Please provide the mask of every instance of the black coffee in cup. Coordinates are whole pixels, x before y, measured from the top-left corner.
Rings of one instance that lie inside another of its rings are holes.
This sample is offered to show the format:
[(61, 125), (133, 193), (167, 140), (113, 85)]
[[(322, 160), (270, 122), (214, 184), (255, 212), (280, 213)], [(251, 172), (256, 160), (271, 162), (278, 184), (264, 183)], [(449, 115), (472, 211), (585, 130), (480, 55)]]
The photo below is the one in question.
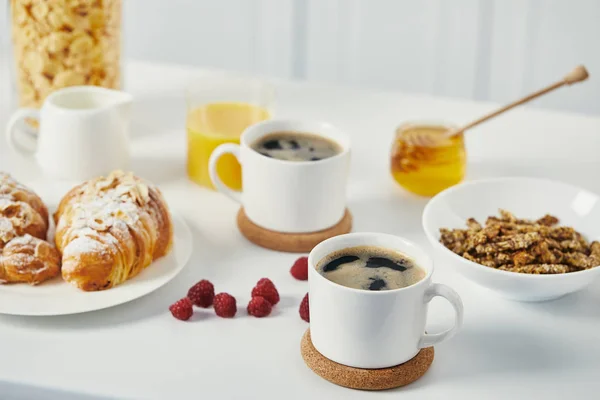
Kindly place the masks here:
[(334, 141), (318, 135), (308, 133), (294, 132), (275, 132), (262, 137), (251, 145), (252, 149), (267, 157), (288, 161), (317, 161), (335, 156), (343, 150), (340, 145)]
[(326, 256), (318, 262), (316, 268), (319, 273), (332, 282), (351, 288), (377, 291), (398, 289), (413, 285), (423, 279), (426, 275), (425, 270), (421, 268), (408, 256), (400, 252), (374, 246), (357, 246), (336, 251)]

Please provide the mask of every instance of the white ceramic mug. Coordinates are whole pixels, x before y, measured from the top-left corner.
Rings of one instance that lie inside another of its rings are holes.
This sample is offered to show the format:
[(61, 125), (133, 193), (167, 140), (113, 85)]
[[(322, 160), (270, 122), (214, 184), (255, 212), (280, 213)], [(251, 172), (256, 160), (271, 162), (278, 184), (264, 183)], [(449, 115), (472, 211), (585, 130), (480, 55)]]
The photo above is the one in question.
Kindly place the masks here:
[[(92, 86), (78, 86), (58, 90), (47, 97), (40, 110), (28, 108), (18, 109), (9, 120), (6, 133), (8, 142), (13, 151), (36, 160), (45, 175), (53, 179), (82, 180), (105, 174), (115, 169), (127, 169), (129, 162), (128, 136), (132, 96), (123, 92)], [(37, 134), (19, 128), (19, 124), (23, 126), (26, 119), (33, 119), (39, 121), (39, 130)]]
[[(210, 178), (217, 189), (242, 205), (247, 216), (253, 223), (270, 230), (289, 233), (310, 232), (319, 231), (333, 226), (341, 220), (345, 212), (346, 202), (346, 186), (350, 160), (350, 144), (346, 134), (328, 123), (273, 119), (258, 123), (247, 128), (241, 136), (240, 144), (222, 144), (213, 151), (209, 161)], [(250, 147), (253, 143), (268, 134), (281, 131), (301, 132), (315, 134), (337, 142), (343, 148), (340, 153), (331, 157), (317, 161), (303, 162), (279, 160), (262, 155)], [(226, 153), (232, 153), (242, 165), (242, 192), (232, 190), (223, 184), (218, 175), (216, 166), (219, 158)]]
[[(460, 298), (454, 290), (442, 284), (432, 283), (433, 262), (424, 250), (409, 241), (393, 235), (374, 233), (352, 233), (334, 237), (323, 241), (312, 250), (308, 258), (309, 268), (309, 298), (311, 339), (316, 349), (326, 357), (338, 363), (357, 368), (385, 368), (401, 364), (413, 358), (423, 348), (435, 345), (451, 337), (462, 326), (463, 306)], [(426, 274), (422, 280), (408, 287), (393, 290), (379, 291), (362, 290), (345, 287), (330, 281), (320, 274), (316, 268), (318, 262), (326, 256), (335, 251), (354, 246), (375, 246), (401, 252), (412, 258), (418, 266), (424, 269)], [(455, 310), (455, 321), (452, 327), (442, 333), (425, 333), (425, 326), (429, 301), (436, 296), (441, 296), (448, 300)]]

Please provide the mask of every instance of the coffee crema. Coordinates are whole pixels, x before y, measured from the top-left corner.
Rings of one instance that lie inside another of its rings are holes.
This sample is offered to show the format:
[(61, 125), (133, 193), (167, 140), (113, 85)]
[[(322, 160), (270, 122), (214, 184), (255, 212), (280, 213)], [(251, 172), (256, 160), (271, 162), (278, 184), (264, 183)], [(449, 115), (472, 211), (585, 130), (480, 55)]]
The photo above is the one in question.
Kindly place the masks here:
[(285, 161), (317, 161), (335, 156), (342, 152), (342, 147), (334, 141), (316, 134), (285, 131), (287, 132), (275, 132), (264, 136), (251, 144), (251, 148), (264, 156)]
[(376, 291), (398, 289), (413, 285), (425, 277), (426, 272), (421, 268), (408, 256), (400, 252), (376, 246), (359, 246), (342, 249), (331, 253), (320, 260), (317, 264), (316, 268), (319, 273), (327, 279), (342, 286), (358, 289)]

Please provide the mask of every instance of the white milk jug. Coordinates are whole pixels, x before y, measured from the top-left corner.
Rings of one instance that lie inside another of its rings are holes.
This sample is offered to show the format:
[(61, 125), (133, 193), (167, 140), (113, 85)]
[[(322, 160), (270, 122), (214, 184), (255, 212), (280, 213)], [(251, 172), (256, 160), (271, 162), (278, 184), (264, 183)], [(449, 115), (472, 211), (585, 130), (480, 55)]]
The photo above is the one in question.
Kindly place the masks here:
[[(75, 86), (56, 91), (47, 97), (40, 110), (25, 108), (18, 109), (10, 119), (7, 128), (7, 139), (10, 146), (14, 151), (24, 156), (34, 158), (46, 176), (53, 179), (66, 180), (84, 180), (106, 174), (115, 169), (127, 169), (130, 157), (128, 140), (132, 100), (132, 96), (124, 92), (92, 86)], [(19, 129), (27, 119), (39, 120), (39, 133), (35, 134), (26, 129)]]

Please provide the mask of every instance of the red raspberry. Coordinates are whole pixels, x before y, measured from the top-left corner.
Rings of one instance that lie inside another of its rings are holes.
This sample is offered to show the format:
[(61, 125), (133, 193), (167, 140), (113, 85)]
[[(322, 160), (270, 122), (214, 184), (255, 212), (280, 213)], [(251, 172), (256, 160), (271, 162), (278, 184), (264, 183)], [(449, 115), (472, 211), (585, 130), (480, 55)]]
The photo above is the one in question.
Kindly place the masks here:
[(233, 318), (237, 311), (236, 299), (228, 293), (220, 293), (216, 295), (215, 294), (213, 304), (215, 312), (218, 316), (225, 318)]
[(193, 312), (192, 301), (186, 297), (179, 300), (170, 306), (169, 309), (174, 317), (180, 320), (186, 321), (192, 316)]
[(307, 322), (310, 322), (309, 307), (309, 300), (308, 293), (307, 293), (302, 300), (299, 309), (299, 313), (301, 318)]
[(207, 280), (201, 280), (189, 289), (188, 293), (188, 297), (194, 305), (206, 308), (212, 305), (214, 296), (214, 287), (212, 283)]
[(257, 296), (252, 298), (249, 303), (247, 307), (247, 311), (249, 315), (252, 315), (258, 318), (266, 317), (271, 313), (272, 307), (271, 303), (261, 296)]
[(267, 278), (262, 278), (257, 282), (256, 286), (252, 289), (251, 296), (252, 298), (259, 296), (264, 298), (270, 303), (274, 306), (279, 302), (280, 298), (279, 294), (275, 286), (272, 281)]
[(262, 278), (257, 282), (256, 286), (267, 285), (274, 286), (273, 282), (268, 278)]
[(301, 257), (296, 260), (291, 268), (290, 272), (293, 277), (298, 280), (308, 280), (308, 257)]

